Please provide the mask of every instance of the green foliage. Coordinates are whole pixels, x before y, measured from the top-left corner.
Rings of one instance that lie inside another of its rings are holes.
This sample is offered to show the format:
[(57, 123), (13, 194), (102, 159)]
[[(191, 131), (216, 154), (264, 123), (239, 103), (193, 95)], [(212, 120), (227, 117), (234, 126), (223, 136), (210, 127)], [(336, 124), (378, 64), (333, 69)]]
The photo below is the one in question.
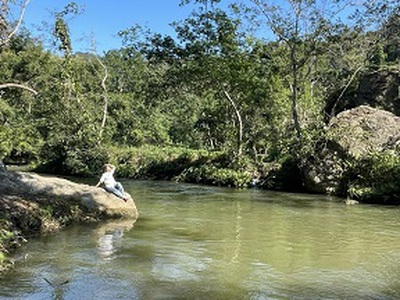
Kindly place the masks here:
[(0, 158), (4, 158), (3, 159), (8, 162), (21, 163), (28, 163), (36, 161), (38, 158), (40, 148), (43, 143), (39, 133), (31, 126), (25, 124), (17, 126), (16, 125), (12, 126), (0, 125)]
[(49, 205), (45, 206), (42, 210), (42, 217), (49, 219), (51, 219), (53, 215), (53, 210), (52, 206)]
[(7, 258), (5, 254), (6, 250), (6, 245), (7, 245), (12, 242), (15, 238), (15, 234), (12, 232), (5, 229), (0, 226), (0, 273), (2, 273), (3, 265), (3, 264)]
[(179, 180), (187, 182), (200, 183), (215, 185), (220, 186), (226, 186), (240, 188), (244, 188), (250, 186), (252, 178), (252, 174), (248, 172), (244, 171), (239, 171), (225, 168), (221, 168), (211, 164), (207, 164), (199, 167), (191, 167), (186, 170), (179, 176)]
[(0, 213), (0, 274), (5, 271), (9, 269), (9, 268), (12, 264), (12, 261), (8, 258), (6, 254), (12, 245), (17, 243), (16, 240), (17, 240), (17, 236), (16, 232), (12, 231), (10, 223), (3, 214), (4, 213)]
[(400, 184), (399, 180), (400, 172), (400, 158), (399, 153), (395, 154), (391, 151), (386, 151), (388, 152), (373, 153), (364, 158), (358, 159), (350, 166), (350, 170), (347, 176), (348, 186), (348, 196), (365, 201), (376, 201), (385, 198), (387, 202), (395, 200), (400, 192)]
[(42, 159), (39, 166), (36, 169), (37, 171), (58, 174), (85, 176), (92, 176), (98, 173), (104, 163), (108, 162), (108, 153), (104, 148), (86, 144), (72, 146), (74, 145), (63, 145), (58, 143), (56, 144), (48, 144), (44, 145), (41, 151), (40, 156)]
[(233, 164), (228, 156), (222, 152), (210, 152), (203, 150), (191, 150), (186, 148), (168, 147), (144, 146), (136, 148), (118, 148), (112, 147), (108, 149), (110, 162), (118, 166), (117, 171), (117, 176), (129, 178), (146, 178), (168, 180), (175, 180), (187, 182), (191, 182), (204, 183), (216, 185), (225, 185), (237, 187), (244, 187), (249, 185), (252, 178), (251, 173), (245, 169), (248, 161), (237, 162)]
[(79, 9), (78, 5), (74, 2), (70, 2), (64, 7), (62, 11), (55, 13), (55, 23), (53, 31), (53, 35), (55, 38), (55, 44), (58, 43), (59, 45), (58, 47), (60, 51), (64, 52), (64, 54), (69, 55), (72, 50), (72, 45), (68, 25), (64, 18), (69, 14), (76, 15), (79, 13)]
[(215, 157), (216, 153), (211, 153), (204, 150), (192, 150), (184, 148), (172, 147), (144, 146), (142, 147), (120, 148), (110, 147), (109, 152), (110, 162), (118, 166), (118, 175), (123, 177), (136, 178), (171, 179), (180, 174), (185, 169), (194, 165), (203, 163)]
[(379, 67), (383, 65), (386, 61), (387, 57), (386, 58), (386, 54), (384, 51), (384, 46), (381, 44), (377, 44), (373, 49), (369, 60), (370, 64), (373, 69), (379, 69)]
[(399, 62), (400, 58), (400, 39), (399, 35), (400, 31), (400, 13), (398, 8), (396, 12), (395, 10), (389, 17), (382, 30), (384, 38), (384, 50), (387, 57), (388, 62)]
[(0, 241), (1, 243), (5, 243), (9, 240), (12, 240), (15, 236), (16, 235), (12, 232), (2, 229), (1, 231), (0, 229)]
[[(172, 36), (153, 33), (136, 26), (120, 31), (125, 47), (110, 51), (101, 57), (86, 53), (73, 53), (67, 17), (79, 14), (78, 6), (73, 2), (54, 15), (52, 38), (62, 55), (48, 51), (25, 30), (13, 37), (8, 44), (0, 49), (0, 83), (15, 82), (28, 85), (39, 92), (37, 96), (20, 89), (0, 89), (0, 158), (15, 162), (37, 163), (38, 170), (57, 173), (91, 176), (97, 174), (106, 161), (118, 165), (119, 176), (134, 178), (174, 179), (240, 187), (248, 186), (254, 171), (266, 169), (272, 165), (282, 166), (265, 180), (267, 186), (290, 189), (289, 181), (301, 182), (297, 167), (315, 150), (315, 145), (324, 135), (324, 107), (326, 99), (334, 99), (329, 106), (329, 112), (334, 111), (337, 104), (357, 86), (358, 74), (369, 64), (375, 67), (398, 61), (398, 11), (393, 1), (388, 2), (388, 10), (376, 3), (360, 11), (366, 13), (370, 22), (378, 11), (382, 11), (386, 23), (371, 32), (362, 19), (355, 19), (355, 23), (362, 27), (352, 27), (329, 17), (338, 2), (330, 2), (330, 9), (319, 9), (320, 2), (306, 1), (293, 1), (291, 8), (264, 1), (248, 1), (248, 6), (241, 12), (236, 5), (235, 14), (219, 8), (220, 0), (183, 0), (181, 5), (192, 4), (200, 7), (184, 20), (173, 24), (176, 34)], [(374, 192), (379, 186), (370, 187), (365, 180), (355, 174), (364, 174), (367, 164), (390, 165), (378, 159), (368, 162), (358, 162), (352, 177), (354, 187)], [(248, 19), (261, 21), (264, 25), (268, 25), (279, 39), (275, 41), (258, 39), (247, 26)], [(383, 169), (374, 171), (378, 179), (385, 173)], [(102, 83), (105, 67), (109, 76)], [(255, 8), (258, 14), (252, 14), (250, 8)], [(382, 180), (382, 186), (392, 180)], [(390, 191), (398, 187), (385, 186)]]

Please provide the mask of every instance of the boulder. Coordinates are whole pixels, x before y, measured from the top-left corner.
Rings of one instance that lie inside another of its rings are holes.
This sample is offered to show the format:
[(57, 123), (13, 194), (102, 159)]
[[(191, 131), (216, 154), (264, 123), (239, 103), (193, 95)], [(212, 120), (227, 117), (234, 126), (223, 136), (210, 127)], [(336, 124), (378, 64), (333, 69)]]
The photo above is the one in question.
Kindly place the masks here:
[(349, 162), (364, 158), (372, 153), (388, 150), (394, 150), (400, 143), (400, 118), (389, 112), (367, 106), (360, 106), (346, 111), (345, 111), (332, 118), (327, 129), (327, 139), (317, 147), (315, 154), (307, 159), (302, 169), (305, 185), (308, 191), (312, 192), (321, 193), (333, 194), (345, 196), (346, 190), (346, 182), (344, 182), (344, 176), (348, 170)]
[(400, 118), (389, 112), (367, 106), (358, 106), (360, 107), (345, 111), (333, 118), (329, 124), (328, 131), (328, 138), (339, 144), (342, 149), (350, 155), (358, 158), (363, 157), (369, 153), (378, 152), (393, 148), (400, 139)]
[(342, 178), (346, 170), (346, 153), (339, 144), (333, 141), (328, 140), (319, 144), (314, 154), (306, 159), (302, 166), (303, 179), (305, 188), (308, 192), (335, 195), (340, 195), (343, 193), (342, 186)]
[(92, 216), (100, 218), (105, 217), (115, 218), (116, 217), (127, 217), (135, 219), (139, 216), (135, 203), (131, 197), (126, 202), (101, 188), (99, 188), (85, 184), (78, 184), (62, 178), (47, 176), (41, 176), (35, 173), (21, 172), (0, 172), (0, 194), (2, 197), (7, 196), (14, 196), (39, 202), (54, 201), (62, 201), (67, 204), (77, 206), (88, 212)]

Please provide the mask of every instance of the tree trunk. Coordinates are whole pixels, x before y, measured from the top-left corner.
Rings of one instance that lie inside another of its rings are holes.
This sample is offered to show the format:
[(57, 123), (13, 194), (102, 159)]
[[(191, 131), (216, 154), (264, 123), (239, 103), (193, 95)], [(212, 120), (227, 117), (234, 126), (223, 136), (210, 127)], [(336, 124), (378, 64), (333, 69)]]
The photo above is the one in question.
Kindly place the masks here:
[(235, 111), (239, 125), (238, 134), (238, 139), (237, 144), (238, 150), (237, 148), (238, 154), (238, 156), (241, 156), (242, 154), (243, 135), (243, 124), (242, 120), (241, 115), (235, 103), (226, 90), (224, 93), (227, 98), (230, 102)]
[(297, 108), (297, 102), (298, 80), (298, 71), (296, 57), (295, 58), (296, 50), (296, 45), (294, 44), (291, 48), (291, 53), (292, 73), (292, 77), (293, 75), (291, 86), (291, 104), (292, 118), (297, 138), (300, 139), (301, 137), (301, 129), (299, 121), (298, 113)]
[(100, 64), (104, 71), (104, 75), (102, 78), (101, 82), (101, 86), (103, 90), (103, 93), (102, 93), (104, 101), (103, 112), (103, 116), (101, 124), (100, 135), (100, 139), (101, 137), (106, 124), (108, 112), (108, 103), (109, 101), (107, 88), (106, 83), (106, 81), (108, 77), (108, 70), (96, 53), (95, 52), (95, 56), (98, 63)]

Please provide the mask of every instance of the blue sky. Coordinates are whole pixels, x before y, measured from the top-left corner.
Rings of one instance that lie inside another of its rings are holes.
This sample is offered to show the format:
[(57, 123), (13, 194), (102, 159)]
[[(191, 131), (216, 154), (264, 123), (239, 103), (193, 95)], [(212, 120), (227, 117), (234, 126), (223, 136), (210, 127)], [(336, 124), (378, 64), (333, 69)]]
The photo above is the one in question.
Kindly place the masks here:
[[(183, 6), (179, 6), (180, 0), (115, 0), (111, 1), (89, 0), (75, 0), (74, 2), (84, 9), (83, 13), (69, 20), (69, 24), (70, 28), (74, 51), (89, 51), (91, 48), (91, 36), (93, 36), (96, 43), (96, 49), (99, 54), (111, 49), (117, 49), (121, 47), (121, 39), (116, 36), (118, 31), (128, 28), (137, 24), (146, 26), (154, 32), (165, 34), (173, 34), (173, 29), (169, 24), (174, 21), (184, 20), (190, 14), (194, 7), (193, 5)], [(62, 10), (72, 0), (31, 0), (27, 8), (24, 20), (24, 25), (35, 35), (43, 35), (49, 38), (51, 34), (48, 29), (43, 32), (38, 29), (44, 21), (51, 22), (53, 19), (51, 13)]]
[[(70, 27), (73, 49), (76, 52), (87, 52), (93, 49), (91, 40), (93, 35), (97, 53), (102, 54), (106, 51), (113, 49), (118, 49), (122, 47), (121, 40), (116, 34), (121, 30), (127, 29), (137, 24), (149, 28), (152, 32), (164, 34), (168, 34), (174, 36), (174, 31), (170, 24), (171, 22), (186, 19), (195, 8), (194, 5), (179, 6), (181, 0), (115, 0), (111, 1), (93, 0), (31, 0), (27, 8), (24, 20), (24, 24), (34, 36), (40, 36), (46, 46), (50, 46), (52, 27), (42, 25), (43, 22), (54, 23), (54, 18), (51, 13), (60, 12), (68, 3), (75, 2), (83, 9), (83, 13), (68, 20), (68, 24)], [(222, 0), (221, 5), (226, 8), (232, 1), (227, 0)], [(271, 1), (274, 4), (281, 3), (281, 0)], [(260, 32), (265, 35), (264, 28)], [(18, 13), (14, 13), (15, 17)]]

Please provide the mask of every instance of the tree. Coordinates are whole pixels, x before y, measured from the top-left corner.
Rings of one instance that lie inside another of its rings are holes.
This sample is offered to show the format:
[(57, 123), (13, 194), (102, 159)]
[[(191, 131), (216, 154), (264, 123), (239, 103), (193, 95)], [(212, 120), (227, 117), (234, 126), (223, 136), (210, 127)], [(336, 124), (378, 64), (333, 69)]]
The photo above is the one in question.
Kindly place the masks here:
[[(274, 4), (261, 0), (251, 0), (252, 6), (247, 9), (263, 17), (268, 27), (279, 42), (287, 47), (287, 57), (288, 67), (286, 79), (291, 92), (290, 100), (293, 125), (297, 137), (300, 141), (302, 137), (302, 125), (299, 118), (299, 100), (306, 89), (305, 88), (307, 77), (310, 73), (310, 69), (312, 61), (319, 52), (321, 43), (328, 31), (328, 16), (331, 18), (334, 12), (339, 10), (339, 7), (335, 5), (327, 6), (321, 6), (325, 3), (309, 0), (289, 0)], [(250, 18), (254, 20), (255, 15), (250, 15)], [(325, 7), (332, 7), (328, 12)]]
[[(10, 0), (3, 0), (1, 4), (0, 11), (0, 51), (9, 43), (11, 39), (17, 32), (21, 25), (25, 12), (27, 6), (30, 0), (25, 0), (20, 4), (21, 6), (20, 14), (17, 21), (15, 26), (13, 28), (11, 24), (12, 23), (9, 19), (9, 4), (15, 2)], [(8, 83), (0, 83), (0, 89), (13, 88), (18, 88), (27, 90), (36, 95), (39, 93), (32, 88), (26, 85), (21, 83), (10, 82)]]
[[(40, 96), (28, 90), (27, 84), (20, 88), (7, 88), (0, 92), (0, 126), (2, 137), (0, 140), (0, 157), (6, 157), (16, 161), (22, 161), (29, 156), (33, 161), (37, 156), (38, 150), (42, 142), (40, 135), (37, 131), (35, 125), (37, 121), (35, 117), (35, 110), (40, 104)], [(22, 32), (12, 37), (7, 47), (2, 49), (0, 55), (0, 82), (25, 82), (41, 90), (42, 70), (46, 68), (49, 62), (48, 53), (44, 52), (42, 46), (30, 39), (29, 34)]]
[(185, 5), (189, 4), (193, 2), (195, 4), (202, 4), (206, 12), (207, 10), (208, 12), (209, 8), (213, 9), (214, 8), (214, 4), (220, 3), (222, 1), (220, 0), (181, 0), (180, 5)]
[(7, 44), (10, 40), (16, 33), (20, 27), (25, 13), (25, 10), (30, 0), (25, 0), (19, 4), (21, 7), (20, 14), (16, 22), (16, 25), (12, 29), (11, 21), (8, 19), (9, 15), (9, 4), (16, 2), (11, 0), (2, 0), (0, 11), (0, 48)]
[(394, 12), (389, 19), (382, 29), (384, 33), (385, 41), (385, 52), (387, 56), (387, 60), (390, 62), (394, 62), (398, 61), (400, 65), (400, 12)]

